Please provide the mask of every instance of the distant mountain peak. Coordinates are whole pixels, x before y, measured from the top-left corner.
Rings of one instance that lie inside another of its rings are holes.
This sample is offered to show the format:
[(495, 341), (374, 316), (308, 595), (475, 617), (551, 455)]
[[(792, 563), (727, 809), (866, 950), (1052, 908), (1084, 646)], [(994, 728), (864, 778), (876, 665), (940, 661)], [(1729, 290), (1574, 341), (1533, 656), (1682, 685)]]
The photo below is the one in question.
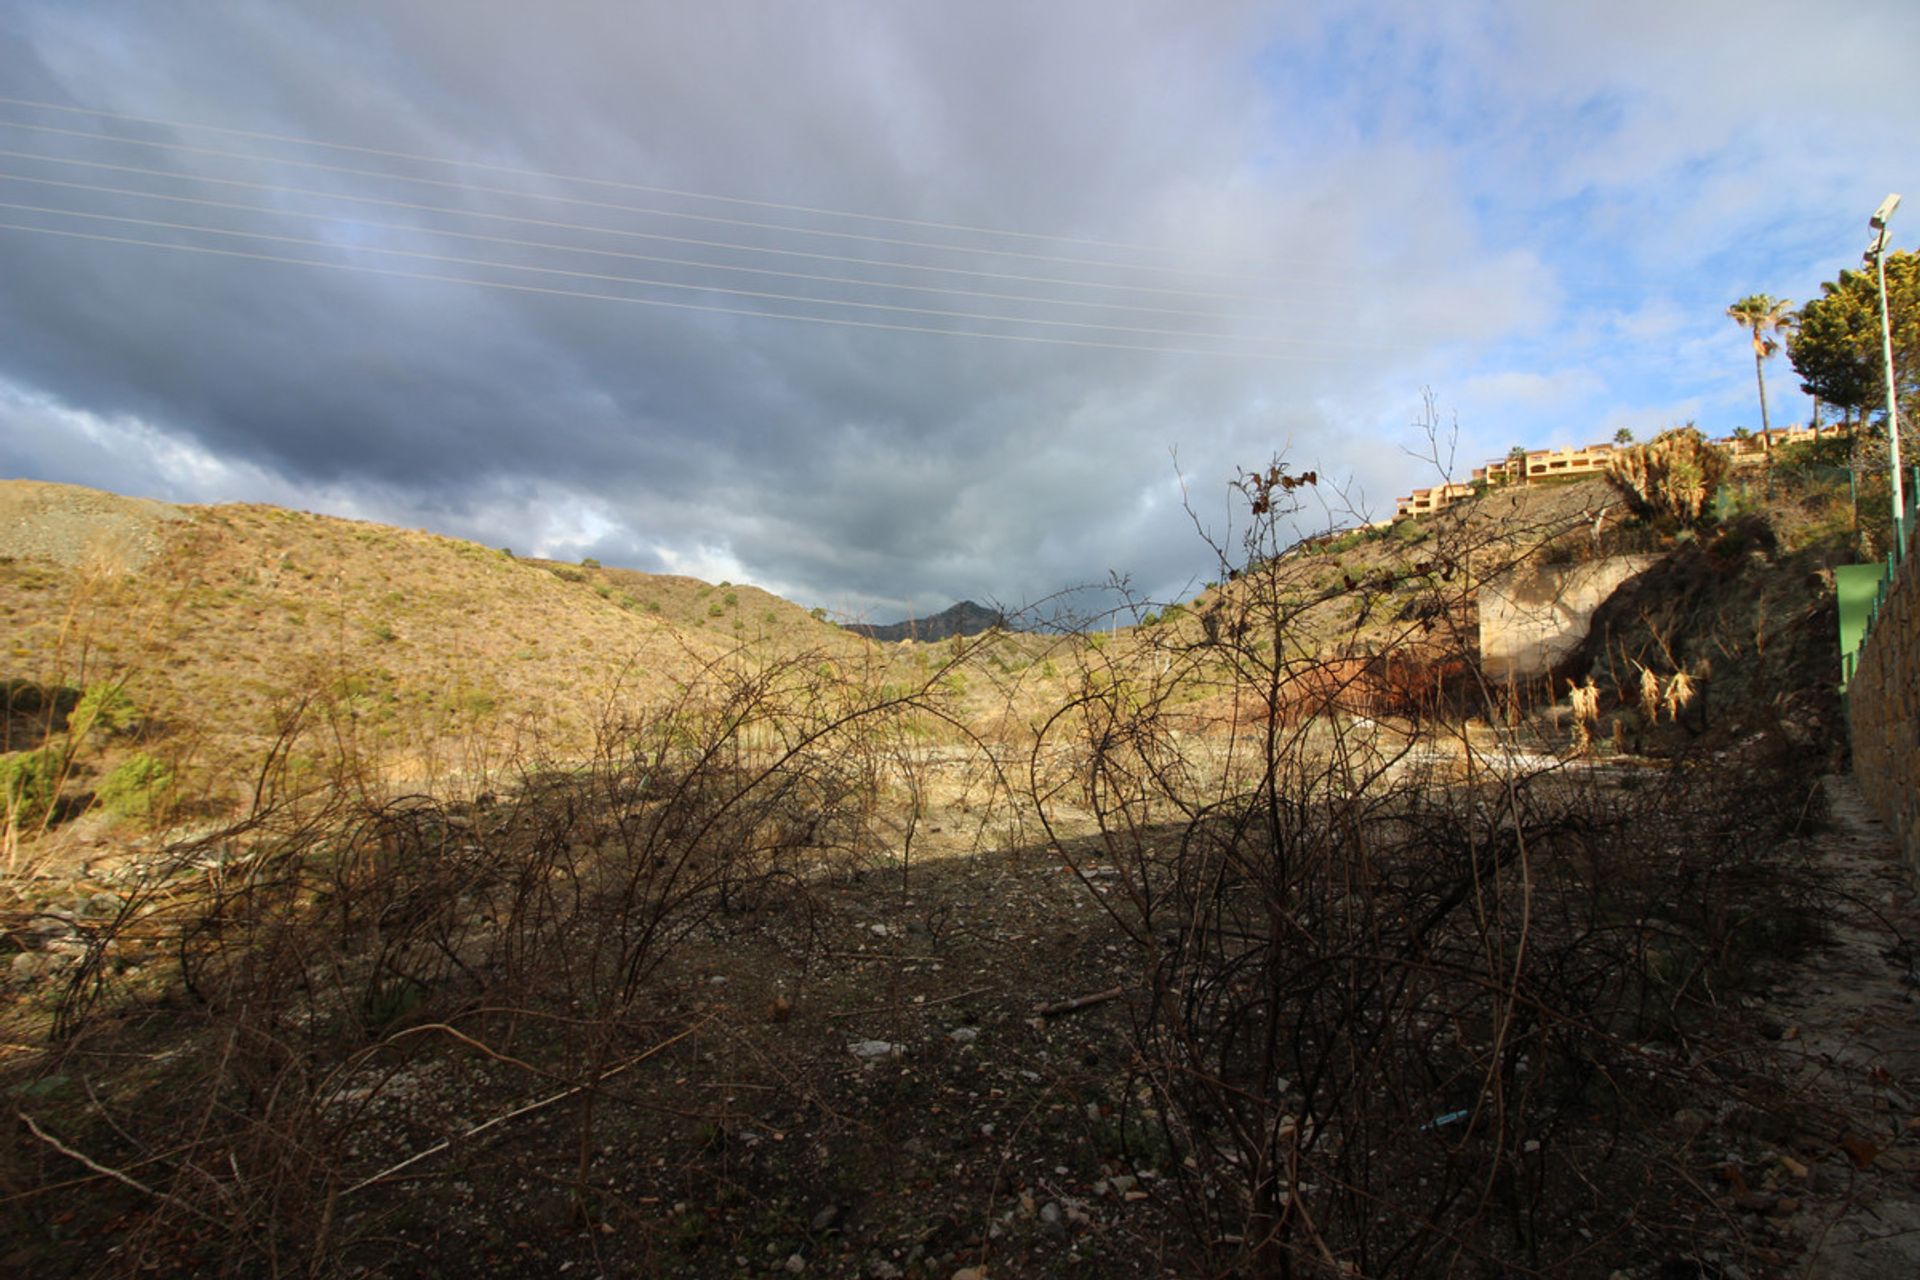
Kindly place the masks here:
[(930, 617), (904, 620), (889, 624), (848, 623), (843, 626), (849, 631), (877, 641), (896, 641), (910, 639), (921, 641), (935, 641), (955, 636), (971, 636), (1006, 624), (1005, 616), (1000, 612), (970, 601), (962, 601)]

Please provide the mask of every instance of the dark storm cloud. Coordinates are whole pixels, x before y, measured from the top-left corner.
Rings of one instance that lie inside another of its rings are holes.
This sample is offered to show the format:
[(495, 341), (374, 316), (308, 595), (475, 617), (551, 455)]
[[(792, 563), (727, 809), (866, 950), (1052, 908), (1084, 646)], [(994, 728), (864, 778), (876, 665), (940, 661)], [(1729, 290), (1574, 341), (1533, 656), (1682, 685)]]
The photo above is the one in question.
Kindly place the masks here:
[[(1389, 7), (1376, 68), (1335, 66), (1334, 12), (1249, 4), (567, 3), (91, 4), (0, 2), (0, 95), (525, 169), (940, 222), (1169, 246), (1182, 257), (820, 215), (8, 107), (0, 118), (252, 153), (260, 163), (0, 127), (0, 147), (166, 169), (171, 178), (1, 159), (0, 201), (317, 239), (324, 248), (0, 209), (0, 220), (562, 290), (940, 328), (1003, 326), (369, 254), (369, 248), (958, 311), (1000, 310), (1113, 325), (1271, 335), (1282, 359), (1260, 360), (950, 338), (492, 289), (0, 230), (0, 469), (189, 498), (262, 498), (443, 529), (515, 548), (757, 581), (808, 601), (888, 616), (968, 596), (1016, 601), (1119, 570), (1167, 592), (1214, 568), (1182, 509), (1172, 450), (1204, 514), (1217, 518), (1230, 471), (1285, 447), (1299, 464), (1356, 473), (1376, 515), (1402, 485), (1429, 478), (1401, 450), (1422, 382), (1464, 385), (1493, 407), (1558, 408), (1604, 384), (1567, 354), (1517, 370), (1485, 353), (1555, 328), (1565, 293), (1531, 247), (1485, 239), (1503, 213), (1496, 181), (1527, 188), (1546, 148), (1532, 135), (1510, 141), (1528, 168), (1507, 172), (1485, 140), (1514, 127), (1467, 109), (1500, 96), (1557, 103), (1586, 37), (1531, 20), (1475, 24)], [(1184, 309), (1196, 315), (1023, 304), (735, 273), (462, 239), (457, 231), (715, 262)], [(902, 262), (947, 263), (1000, 274), (941, 277), (241, 187), (238, 182)], [(1641, 144), (1682, 165), (1687, 131), (1629, 111), (1588, 141), (1614, 170)], [(974, 247), (962, 253), (624, 213), (616, 203)], [(1218, 275), (1178, 277), (979, 252), (994, 245), (1024, 253), (1204, 265)], [(26, 176), (269, 206), (278, 216), (35, 185)], [(1270, 300), (1131, 293), (1007, 279), (1013, 275), (1110, 279)], [(1112, 330), (1029, 327), (1020, 332), (1149, 347), (1218, 344)], [(442, 187), (295, 165), (299, 159), (465, 183)], [(1553, 191), (1516, 196), (1516, 209), (1568, 198), (1565, 166), (1552, 165)], [(353, 212), (360, 224), (291, 215)], [(1423, 81), (1455, 51), (1463, 67)]]

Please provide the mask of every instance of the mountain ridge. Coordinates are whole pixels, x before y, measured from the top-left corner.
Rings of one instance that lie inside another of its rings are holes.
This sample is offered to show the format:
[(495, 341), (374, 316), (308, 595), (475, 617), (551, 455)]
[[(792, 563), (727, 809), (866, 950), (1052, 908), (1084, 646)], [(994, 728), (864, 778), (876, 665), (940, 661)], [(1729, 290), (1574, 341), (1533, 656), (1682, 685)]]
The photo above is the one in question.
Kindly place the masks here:
[(872, 640), (889, 642), (905, 640), (936, 641), (956, 636), (972, 636), (1007, 624), (1004, 613), (969, 600), (959, 602), (932, 616), (920, 619), (909, 619), (887, 624), (853, 623), (841, 624), (844, 629)]

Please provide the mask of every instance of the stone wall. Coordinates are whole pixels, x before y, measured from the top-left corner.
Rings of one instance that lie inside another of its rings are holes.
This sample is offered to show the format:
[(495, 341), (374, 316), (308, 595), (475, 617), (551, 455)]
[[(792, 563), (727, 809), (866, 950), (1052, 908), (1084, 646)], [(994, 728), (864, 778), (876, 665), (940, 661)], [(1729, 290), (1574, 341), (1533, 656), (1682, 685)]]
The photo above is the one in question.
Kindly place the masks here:
[(1911, 557), (1896, 576), (1870, 634), (1860, 649), (1853, 677), (1848, 686), (1848, 717), (1854, 777), (1863, 795), (1892, 830), (1911, 869), (1920, 872), (1920, 569)]

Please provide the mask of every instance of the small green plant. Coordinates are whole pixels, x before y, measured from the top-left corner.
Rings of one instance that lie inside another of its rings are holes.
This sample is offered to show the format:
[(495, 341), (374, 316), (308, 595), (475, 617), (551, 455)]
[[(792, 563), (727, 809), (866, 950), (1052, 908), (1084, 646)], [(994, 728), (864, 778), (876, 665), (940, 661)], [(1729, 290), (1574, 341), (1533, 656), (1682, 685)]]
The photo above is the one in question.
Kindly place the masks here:
[(97, 730), (104, 735), (126, 730), (134, 724), (137, 717), (133, 702), (119, 683), (102, 682), (88, 686), (69, 716), (69, 733), (77, 739)]
[(96, 799), (107, 812), (118, 818), (145, 818), (151, 816), (174, 781), (173, 769), (166, 762), (146, 752), (136, 752), (107, 774), (96, 791)]
[(725, 608), (719, 603), (713, 603), (708, 606), (707, 613), (707, 617), (718, 618), (724, 616), (725, 612)]
[(738, 606), (738, 594), (732, 591), (728, 591), (723, 598), (725, 606), (729, 608), (734, 608)]
[(611, 598), (612, 592), (612, 588), (608, 585), (604, 583), (594, 585), (595, 594), (602, 599), (607, 599)]
[(15, 831), (36, 826), (46, 818), (53, 806), (61, 768), (60, 756), (50, 746), (36, 750), (0, 755), (0, 803), (4, 804), (5, 815)]
[(370, 625), (369, 632), (373, 639), (381, 643), (391, 643), (397, 638), (396, 633), (391, 625), (384, 620)]
[(585, 557), (580, 561), (580, 565), (583, 569), (596, 570), (602, 568), (601, 564), (596, 558), (590, 557)]

